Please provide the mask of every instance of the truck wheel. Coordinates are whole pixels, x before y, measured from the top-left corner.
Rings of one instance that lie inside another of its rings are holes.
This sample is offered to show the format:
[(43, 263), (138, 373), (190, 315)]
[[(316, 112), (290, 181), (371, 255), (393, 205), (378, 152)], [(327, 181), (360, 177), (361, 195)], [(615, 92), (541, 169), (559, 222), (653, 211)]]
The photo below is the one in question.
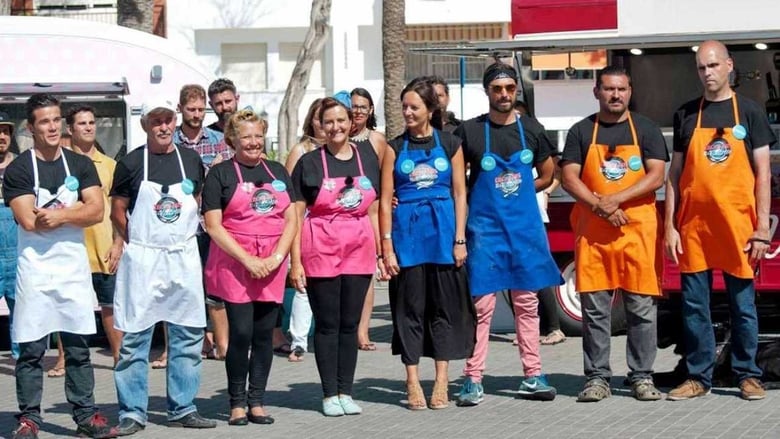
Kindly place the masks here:
[[(564, 284), (556, 288), (556, 297), (558, 305), (558, 313), (561, 329), (568, 336), (582, 336), (582, 312), (580, 298), (575, 289), (575, 284), (576, 274), (574, 261), (571, 261), (564, 266), (561, 272), (564, 282)], [(611, 324), (612, 334), (615, 335), (624, 332), (626, 328), (626, 320), (622, 297), (620, 294), (615, 294), (612, 301)]]

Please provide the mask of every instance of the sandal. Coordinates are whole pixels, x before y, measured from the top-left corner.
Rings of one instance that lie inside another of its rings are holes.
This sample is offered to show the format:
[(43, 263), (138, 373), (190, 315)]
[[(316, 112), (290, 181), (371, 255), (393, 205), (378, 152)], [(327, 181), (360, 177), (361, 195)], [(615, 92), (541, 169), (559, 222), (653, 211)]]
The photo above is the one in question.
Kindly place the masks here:
[(661, 392), (655, 387), (653, 381), (649, 377), (635, 382), (631, 386), (631, 393), (634, 398), (640, 401), (653, 401), (660, 400), (662, 396)]
[(414, 411), (427, 409), (427, 407), (422, 387), (421, 387), (419, 382), (411, 383), (407, 382), (407, 408)]
[(304, 354), (305, 352), (303, 348), (299, 346), (296, 346), (293, 350), (288, 356), (288, 362), (292, 362), (296, 363), (299, 362), (303, 362), (304, 358)]
[(161, 355), (155, 360), (151, 362), (151, 368), (154, 369), (163, 369), (167, 368), (167, 354), (165, 355)]
[(430, 401), (430, 408), (435, 410), (447, 408), (449, 406), (448, 385), (448, 381), (441, 382), (436, 380), (433, 390)]
[(577, 402), (597, 402), (602, 400), (611, 396), (611, 391), (609, 386), (603, 379), (595, 378), (588, 381), (585, 385), (584, 389), (578, 394)]
[(54, 378), (63, 377), (66, 373), (64, 366), (56, 366), (55, 364), (55, 366), (47, 371), (47, 377), (52, 378)]
[(371, 342), (359, 344), (358, 349), (364, 351), (374, 351), (377, 349), (375, 343)]
[(565, 341), (566, 337), (564, 333), (559, 329), (558, 329), (551, 332), (541, 339), (540, 342), (541, 345), (553, 345), (561, 343)]

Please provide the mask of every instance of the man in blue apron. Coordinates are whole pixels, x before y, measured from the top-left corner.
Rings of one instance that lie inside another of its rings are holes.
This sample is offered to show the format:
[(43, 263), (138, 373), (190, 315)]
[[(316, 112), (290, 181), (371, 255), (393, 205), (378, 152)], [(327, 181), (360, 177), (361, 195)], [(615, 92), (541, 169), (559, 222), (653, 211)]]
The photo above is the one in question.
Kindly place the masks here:
[[(4, 298), (9, 311), (9, 331), (12, 326), (13, 311), (15, 302), (15, 286), (17, 255), (17, 226), (10, 208), (4, 205), (2, 188), (4, 172), (16, 156), (10, 150), (13, 133), (15, 125), (6, 112), (0, 112), (0, 298)], [(12, 358), (18, 359), (19, 353), (18, 343), (11, 343)]]
[(147, 421), (148, 389), (148, 357), (156, 322), (167, 322), (168, 337), (167, 400), (168, 425), (172, 427), (199, 428), (215, 428), (216, 422), (200, 417), (194, 402), (200, 383), (201, 349), (206, 325), (201, 263), (195, 238), (199, 222), (198, 199), (204, 176), (202, 163), (198, 154), (189, 148), (177, 148), (172, 141), (176, 120), (175, 108), (169, 100), (143, 104), (141, 122), (147, 134), (147, 144), (127, 154), (117, 165), (113, 180), (111, 220), (127, 244), (119, 264), (114, 301), (115, 327), (124, 332), (119, 361), (114, 371), (119, 405), (119, 435), (129, 435), (144, 429)]
[(20, 354), (15, 368), (17, 398), (20, 410), (18, 427), (13, 434), (13, 438), (36, 438), (42, 420), (40, 407), (43, 381), (42, 359), (46, 350), (50, 333), (59, 331), (66, 360), (65, 389), (66, 397), (73, 407), (73, 418), (78, 427), (77, 434), (93, 437), (115, 437), (117, 433), (98, 412), (94, 402), (94, 374), (90, 359), (88, 336), (96, 332), (90, 267), (84, 242), (84, 228), (102, 221), (104, 206), (97, 170), (89, 159), (60, 147), (62, 119), (59, 102), (53, 95), (37, 94), (30, 97), (26, 104), (27, 119), (34, 142), (33, 148), (23, 153), (6, 168), (3, 187), (5, 202), (11, 209), (18, 224), (18, 261), (16, 281), (16, 299), (12, 340), (20, 345)]
[[(481, 382), (486, 363), (490, 325), (495, 307), (496, 292), (510, 290), (515, 316), (515, 323), (524, 373), (517, 397), (552, 401), (557, 393), (542, 374), (539, 353), (539, 330), (538, 301), (535, 291), (563, 283), (558, 269), (551, 255), (543, 222), (536, 204), (536, 193), (551, 184), (554, 168), (550, 153), (553, 148), (542, 125), (530, 116), (518, 116), (513, 109), (517, 91), (517, 73), (512, 66), (497, 62), (487, 68), (483, 76), (483, 84), (490, 103), (489, 113), (464, 122), (454, 131), (461, 139), (465, 157), (470, 167), (469, 192), (469, 212), (466, 234), (466, 243), (469, 257), (466, 261), (472, 295), (477, 313), (477, 339), (473, 356), (468, 360), (464, 369), (465, 378), (458, 401), (460, 406), (472, 406), (482, 401), (483, 393)], [(531, 173), (535, 167), (539, 176), (536, 180)]]

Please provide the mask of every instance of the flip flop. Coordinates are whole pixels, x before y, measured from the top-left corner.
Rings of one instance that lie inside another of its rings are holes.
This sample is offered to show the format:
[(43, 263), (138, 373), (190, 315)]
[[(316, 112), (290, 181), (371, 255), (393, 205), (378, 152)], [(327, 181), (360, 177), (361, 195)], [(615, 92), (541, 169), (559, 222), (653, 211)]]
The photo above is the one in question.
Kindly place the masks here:
[(293, 352), (290, 343), (284, 343), (276, 347), (274, 347), (273, 352), (278, 355), (288, 355)]
[(364, 351), (376, 351), (376, 347), (375, 343), (371, 342), (367, 342), (369, 343), (364, 343), (359, 345), (358, 349)]
[(293, 362), (295, 363), (304, 361), (304, 353), (305, 351), (299, 346), (297, 346), (288, 356), (288, 362)]
[(152, 361), (151, 366), (152, 369), (163, 369), (167, 368), (167, 358), (165, 359), (159, 359)]
[(47, 371), (47, 376), (50, 378), (54, 378), (63, 377), (66, 373), (65, 368), (63, 367), (56, 367), (56, 366)]

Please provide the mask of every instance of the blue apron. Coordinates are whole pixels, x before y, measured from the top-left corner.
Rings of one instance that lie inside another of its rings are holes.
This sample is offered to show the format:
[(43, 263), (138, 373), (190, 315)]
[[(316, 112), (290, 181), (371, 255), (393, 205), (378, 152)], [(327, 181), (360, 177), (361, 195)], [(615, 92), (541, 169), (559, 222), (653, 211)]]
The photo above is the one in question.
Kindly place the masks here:
[(490, 132), (489, 119), (485, 119), (485, 152), (481, 161), (481, 171), (469, 194), (469, 213), (466, 230), (468, 251), (467, 265), (472, 296), (482, 296), (506, 289), (535, 291), (550, 286), (563, 284), (563, 280), (550, 252), (545, 229), (537, 206), (533, 174), (533, 154), (527, 147), (523, 127), (518, 117), (516, 121), (523, 149), (511, 155), (508, 161), (490, 151)]
[(431, 150), (408, 150), (408, 133), (405, 137), (402, 149), (399, 153), (394, 168), (394, 185), (399, 204), (393, 212), (392, 237), (394, 242), (396, 255), (401, 267), (409, 267), (426, 263), (441, 264), (454, 264), (452, 251), (455, 237), (455, 213), (454, 204), (451, 194), (452, 167), (445, 150), (441, 146), (438, 133), (434, 129), (433, 134), (435, 145)]

